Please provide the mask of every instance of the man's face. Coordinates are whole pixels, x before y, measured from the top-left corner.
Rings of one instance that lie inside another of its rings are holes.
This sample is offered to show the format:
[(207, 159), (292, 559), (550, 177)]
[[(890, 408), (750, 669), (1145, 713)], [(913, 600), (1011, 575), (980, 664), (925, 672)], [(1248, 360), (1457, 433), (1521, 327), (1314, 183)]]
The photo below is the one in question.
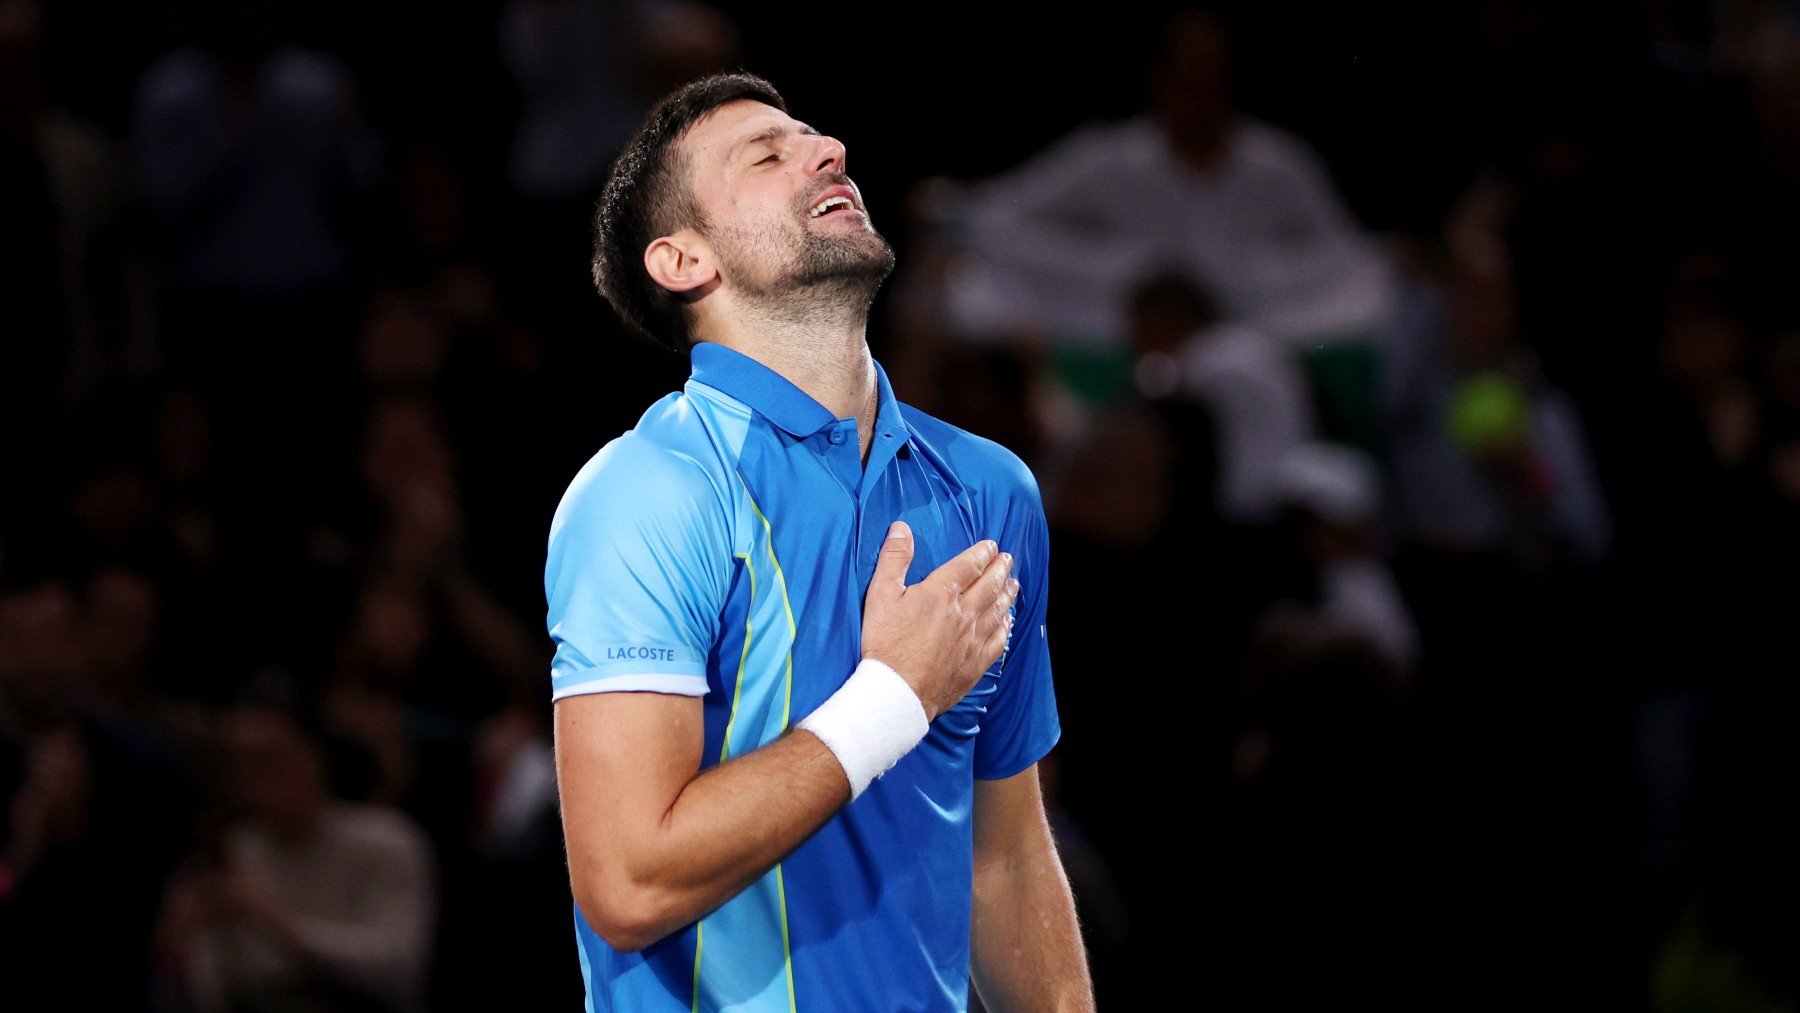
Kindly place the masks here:
[(894, 265), (893, 248), (872, 226), (859, 190), (845, 173), (845, 146), (771, 106), (751, 100), (739, 100), (720, 107), (691, 127), (679, 142), (692, 195), (709, 221), (699, 230), (713, 248), (723, 283), (758, 298), (778, 298), (809, 290), (819, 294), (834, 290), (866, 303)]
[(252, 817), (280, 828), (304, 823), (324, 801), (326, 794), (322, 760), (316, 747), (282, 717), (251, 707), (228, 714), (222, 723), (221, 738), (231, 763), (238, 801)]

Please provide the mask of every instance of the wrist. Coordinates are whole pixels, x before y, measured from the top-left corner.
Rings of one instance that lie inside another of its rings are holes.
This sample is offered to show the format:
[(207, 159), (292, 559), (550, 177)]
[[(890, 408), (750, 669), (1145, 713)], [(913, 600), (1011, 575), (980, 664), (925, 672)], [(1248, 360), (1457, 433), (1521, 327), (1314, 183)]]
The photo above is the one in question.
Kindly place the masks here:
[(929, 718), (919, 697), (899, 674), (878, 659), (865, 657), (842, 687), (796, 726), (817, 736), (836, 757), (850, 784), (852, 802), (875, 779), (892, 767), (923, 738), (929, 729)]

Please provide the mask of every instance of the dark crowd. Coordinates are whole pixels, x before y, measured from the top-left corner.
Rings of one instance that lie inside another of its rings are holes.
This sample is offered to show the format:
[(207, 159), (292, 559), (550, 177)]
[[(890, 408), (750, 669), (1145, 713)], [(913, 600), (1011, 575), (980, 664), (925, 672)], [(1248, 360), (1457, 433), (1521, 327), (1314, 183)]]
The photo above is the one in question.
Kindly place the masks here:
[(876, 302), (869, 339), (903, 400), (1012, 448), (1037, 472), (1053, 532), (1049, 632), (1064, 734), (1043, 775), (1104, 1009), (1222, 1008), (1793, 1010), (1800, 1001), (1796, 706), (1792, 631), (1800, 461), (1800, 8), (1781, 0), (1288, 4), (984, 14), (964, 7), (782, 10), (670, 0), (506, 0), (461, 5), (0, 0), (0, 1007), (268, 1011), (573, 1008), (582, 1000), (556, 799), (542, 574), (550, 513), (577, 467), (686, 376), (687, 362), (626, 333), (589, 280), (592, 202), (612, 156), (656, 96), (705, 71), (742, 67), (772, 79), (799, 118), (835, 136), (901, 266)]

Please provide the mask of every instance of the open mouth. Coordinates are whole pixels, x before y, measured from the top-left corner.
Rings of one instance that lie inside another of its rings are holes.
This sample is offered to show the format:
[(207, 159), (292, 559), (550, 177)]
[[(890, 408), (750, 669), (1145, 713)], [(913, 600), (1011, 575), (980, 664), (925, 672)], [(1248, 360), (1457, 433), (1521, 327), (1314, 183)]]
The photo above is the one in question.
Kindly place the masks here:
[(837, 195), (825, 199), (812, 207), (808, 213), (809, 218), (817, 218), (850, 213), (860, 213), (853, 202), (848, 198), (841, 195)]

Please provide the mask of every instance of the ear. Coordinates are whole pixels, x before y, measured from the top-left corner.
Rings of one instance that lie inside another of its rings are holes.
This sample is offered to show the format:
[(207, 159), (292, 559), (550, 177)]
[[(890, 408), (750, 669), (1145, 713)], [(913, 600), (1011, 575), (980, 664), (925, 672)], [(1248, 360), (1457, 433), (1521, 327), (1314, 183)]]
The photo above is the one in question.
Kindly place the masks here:
[(645, 269), (657, 284), (672, 292), (688, 293), (707, 285), (718, 277), (715, 257), (705, 239), (694, 229), (684, 228), (668, 236), (656, 238), (646, 249), (644, 256)]

